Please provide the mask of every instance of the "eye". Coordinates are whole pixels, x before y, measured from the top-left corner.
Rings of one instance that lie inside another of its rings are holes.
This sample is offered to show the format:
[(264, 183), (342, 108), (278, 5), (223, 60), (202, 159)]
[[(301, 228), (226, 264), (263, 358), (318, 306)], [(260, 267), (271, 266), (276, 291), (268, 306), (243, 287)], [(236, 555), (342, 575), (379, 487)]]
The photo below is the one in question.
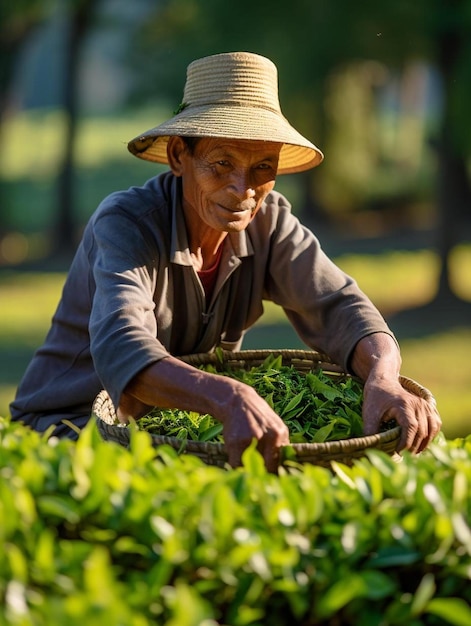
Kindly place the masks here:
[(269, 162), (262, 162), (256, 166), (255, 171), (259, 176), (267, 178), (268, 177), (276, 177), (276, 168), (273, 163)]
[(260, 162), (256, 167), (257, 169), (264, 170), (268, 170), (276, 172), (277, 166), (277, 161), (276, 161), (269, 159), (270, 160)]

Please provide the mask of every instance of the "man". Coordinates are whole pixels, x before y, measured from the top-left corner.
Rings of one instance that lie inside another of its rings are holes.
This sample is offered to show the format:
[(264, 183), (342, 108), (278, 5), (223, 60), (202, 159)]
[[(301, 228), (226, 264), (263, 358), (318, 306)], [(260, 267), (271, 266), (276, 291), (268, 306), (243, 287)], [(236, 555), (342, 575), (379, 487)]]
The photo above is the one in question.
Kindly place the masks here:
[(245, 332), (262, 315), (264, 298), (280, 304), (305, 345), (324, 352), (364, 380), (364, 418), (366, 434), (377, 432), (382, 421), (395, 418), (403, 429), (399, 446), (415, 452), (423, 450), (440, 429), (440, 419), (434, 406), (404, 390), (398, 380), (401, 359), (397, 343), (380, 314), (351, 278), (342, 273), (324, 254), (316, 237), (292, 215), (288, 201), (273, 189), (277, 174), (298, 172), (317, 166), (323, 158), (322, 152), (290, 125), (280, 112), (276, 66), (266, 58), (250, 53), (227, 53), (200, 59), (189, 65), (182, 104), (173, 118), (131, 141), (128, 148), (136, 157), (169, 164), (170, 171), (151, 179), (144, 186), (118, 192), (105, 199), (90, 220), (71, 267), (49, 335), (32, 360), (11, 406), (12, 419), (22, 420), (41, 432), (55, 424), (55, 435), (75, 436), (63, 419), (82, 427), (89, 420), (92, 402), (101, 388), (107, 388), (121, 421), (140, 416), (153, 406), (187, 409), (210, 414), (222, 422), (230, 464), (237, 465), (245, 448), (255, 436), (268, 469), (276, 469), (281, 447), (289, 442), (286, 425), (251, 388), (235, 380), (206, 373), (181, 362), (178, 355), (211, 351), (217, 346), (239, 350)]

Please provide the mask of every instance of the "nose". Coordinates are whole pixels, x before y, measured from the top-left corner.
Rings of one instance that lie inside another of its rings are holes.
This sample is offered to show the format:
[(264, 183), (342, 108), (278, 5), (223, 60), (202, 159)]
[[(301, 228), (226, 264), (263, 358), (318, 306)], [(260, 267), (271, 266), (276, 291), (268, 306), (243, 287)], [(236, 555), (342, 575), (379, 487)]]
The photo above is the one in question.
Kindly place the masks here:
[(231, 179), (231, 185), (230, 185), (238, 199), (241, 201), (255, 197), (256, 193), (254, 188), (251, 186), (250, 177), (250, 172), (243, 170), (233, 171), (232, 181)]

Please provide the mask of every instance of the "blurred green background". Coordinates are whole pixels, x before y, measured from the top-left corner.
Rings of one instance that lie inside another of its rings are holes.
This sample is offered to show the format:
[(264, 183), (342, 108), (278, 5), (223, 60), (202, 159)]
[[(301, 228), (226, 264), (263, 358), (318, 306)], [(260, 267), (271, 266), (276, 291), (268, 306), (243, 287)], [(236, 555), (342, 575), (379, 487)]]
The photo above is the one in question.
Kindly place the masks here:
[[(471, 4), (465, 0), (399, 0), (394, 3), (369, 0), (354, 6), (346, 0), (325, 1), (293, 0), (289, 3), (170, 0), (23, 0), (0, 7), (0, 415), (5, 415), (25, 366), (47, 332), (69, 264), (86, 221), (103, 197), (116, 189), (142, 183), (162, 168), (133, 158), (126, 150), (126, 141), (169, 117), (181, 100), (187, 64), (199, 56), (233, 50), (248, 50), (269, 56), (278, 66), (282, 110), (291, 122), (325, 152), (325, 163), (307, 174), (280, 177), (276, 187), (290, 198), (294, 211), (319, 237), (325, 250), (356, 279), (380, 309), (401, 341), (404, 373), (430, 388), (437, 399), (447, 437), (467, 435), (471, 429), (471, 375), (468, 363), (471, 346), (471, 207), (470, 174), (471, 130), (468, 120), (471, 102)], [(263, 320), (248, 335), (245, 348), (304, 348), (276, 307), (268, 306)]]

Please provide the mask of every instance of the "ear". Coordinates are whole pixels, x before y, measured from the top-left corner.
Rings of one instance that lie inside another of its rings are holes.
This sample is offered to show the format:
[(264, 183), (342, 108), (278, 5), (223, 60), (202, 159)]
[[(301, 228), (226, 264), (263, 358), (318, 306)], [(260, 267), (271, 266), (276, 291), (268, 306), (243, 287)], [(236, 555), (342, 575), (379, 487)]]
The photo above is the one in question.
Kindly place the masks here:
[(175, 176), (181, 177), (183, 172), (182, 160), (182, 156), (186, 149), (186, 145), (181, 137), (177, 136), (170, 136), (168, 140), (167, 147), (167, 157), (170, 168)]

